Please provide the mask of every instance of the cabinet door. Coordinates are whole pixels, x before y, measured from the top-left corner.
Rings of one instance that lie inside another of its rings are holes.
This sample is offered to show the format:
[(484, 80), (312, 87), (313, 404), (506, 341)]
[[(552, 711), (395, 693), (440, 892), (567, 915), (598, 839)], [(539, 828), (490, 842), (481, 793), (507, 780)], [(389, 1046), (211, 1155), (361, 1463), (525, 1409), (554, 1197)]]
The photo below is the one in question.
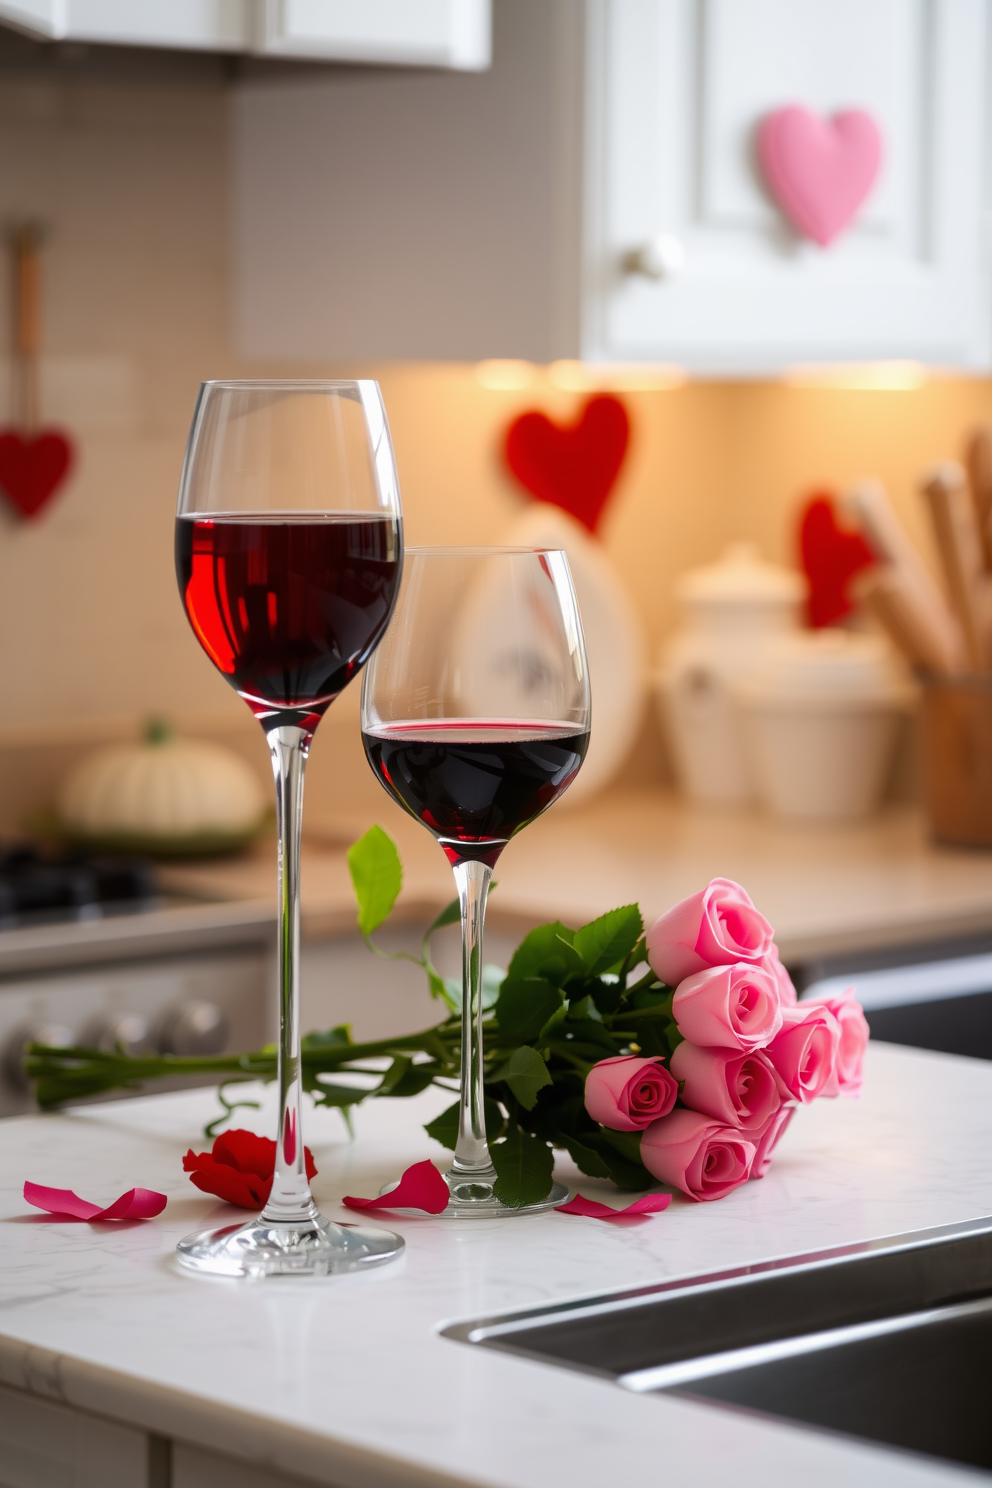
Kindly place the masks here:
[(490, 0), (363, 0), (359, 6), (352, 0), (264, 0), (257, 50), (280, 55), (378, 63), (442, 66), (463, 70), (483, 70), (490, 63)]
[[(791, 363), (904, 358), (973, 369), (992, 366), (985, 171), (987, 0), (591, 0), (588, 50), (589, 112), (583, 337), (587, 356), (663, 360), (714, 374), (773, 374)], [(793, 102), (827, 115), (849, 106), (870, 110), (882, 130), (884, 158), (875, 185), (853, 224), (825, 250), (794, 232), (763, 186), (755, 158), (756, 129), (766, 113)], [(624, 270), (625, 257), (664, 234), (683, 249), (683, 263), (658, 280)]]
[(245, 51), (250, 37), (248, 0), (139, 0), (29, 0), (0, 0), (0, 21), (43, 39), (66, 39), (126, 46), (149, 46), (198, 50)]

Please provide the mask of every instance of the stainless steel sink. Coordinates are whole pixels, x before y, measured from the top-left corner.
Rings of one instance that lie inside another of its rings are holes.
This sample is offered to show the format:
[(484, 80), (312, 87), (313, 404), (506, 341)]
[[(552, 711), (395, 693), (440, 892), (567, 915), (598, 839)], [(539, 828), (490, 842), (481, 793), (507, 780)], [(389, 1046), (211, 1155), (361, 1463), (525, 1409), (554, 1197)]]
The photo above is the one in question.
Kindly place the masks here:
[(450, 1325), (445, 1336), (605, 1376), (636, 1392), (673, 1392), (816, 1425), (992, 1471), (992, 1221), (992, 1217), (876, 1241), (534, 1310)]

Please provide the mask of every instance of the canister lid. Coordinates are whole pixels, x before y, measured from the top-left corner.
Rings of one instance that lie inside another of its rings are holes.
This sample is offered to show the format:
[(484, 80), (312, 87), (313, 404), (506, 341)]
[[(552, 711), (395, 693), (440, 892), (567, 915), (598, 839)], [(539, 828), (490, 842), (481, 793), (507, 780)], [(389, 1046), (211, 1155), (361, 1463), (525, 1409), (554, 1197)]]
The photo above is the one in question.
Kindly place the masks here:
[(691, 607), (746, 606), (796, 606), (804, 597), (806, 588), (804, 579), (798, 572), (765, 562), (755, 544), (740, 542), (728, 546), (717, 563), (691, 570), (682, 576), (676, 587), (677, 599)]

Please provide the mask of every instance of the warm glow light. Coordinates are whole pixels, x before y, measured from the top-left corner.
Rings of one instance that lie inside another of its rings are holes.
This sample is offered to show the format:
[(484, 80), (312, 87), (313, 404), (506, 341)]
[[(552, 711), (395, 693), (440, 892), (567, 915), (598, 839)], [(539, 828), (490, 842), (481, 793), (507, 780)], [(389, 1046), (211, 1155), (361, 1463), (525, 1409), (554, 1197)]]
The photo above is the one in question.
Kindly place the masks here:
[(476, 380), (484, 387), (492, 390), (509, 391), (520, 390), (528, 387), (536, 380), (538, 368), (533, 363), (525, 360), (492, 359), (478, 362), (474, 368)]
[(797, 366), (786, 372), (784, 380), (788, 385), (806, 388), (846, 390), (894, 391), (910, 391), (922, 387), (928, 380), (927, 368), (915, 361), (887, 361), (867, 363)]
[(687, 381), (682, 368), (664, 364), (630, 364), (586, 363), (570, 360), (552, 362), (547, 369), (548, 379), (553, 386), (566, 391), (585, 392), (597, 389), (619, 391), (661, 391), (681, 387)]

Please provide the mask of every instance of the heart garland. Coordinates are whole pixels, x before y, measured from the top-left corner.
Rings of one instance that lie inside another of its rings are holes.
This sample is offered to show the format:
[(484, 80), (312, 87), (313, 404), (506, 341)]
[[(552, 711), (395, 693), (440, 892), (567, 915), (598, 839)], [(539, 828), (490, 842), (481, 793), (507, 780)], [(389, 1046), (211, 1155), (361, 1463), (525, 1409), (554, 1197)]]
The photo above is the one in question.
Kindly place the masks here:
[(626, 455), (630, 433), (629, 418), (624, 404), (613, 395), (601, 394), (588, 399), (574, 424), (562, 426), (552, 421), (544, 412), (533, 410), (521, 414), (507, 428), (503, 454), (510, 473), (536, 500), (560, 507), (578, 519), (591, 532), (595, 532)]
[(825, 120), (801, 105), (788, 105), (767, 115), (760, 124), (757, 142), (758, 158), (767, 184), (776, 201), (799, 233), (826, 248), (853, 219), (875, 183), (882, 157), (881, 133), (872, 115), (861, 109), (844, 110)]
[(24, 518), (35, 519), (57, 493), (70, 474), (73, 461), (72, 446), (67, 436), (57, 429), (47, 428), (30, 435), (11, 428), (0, 433), (0, 487)]

